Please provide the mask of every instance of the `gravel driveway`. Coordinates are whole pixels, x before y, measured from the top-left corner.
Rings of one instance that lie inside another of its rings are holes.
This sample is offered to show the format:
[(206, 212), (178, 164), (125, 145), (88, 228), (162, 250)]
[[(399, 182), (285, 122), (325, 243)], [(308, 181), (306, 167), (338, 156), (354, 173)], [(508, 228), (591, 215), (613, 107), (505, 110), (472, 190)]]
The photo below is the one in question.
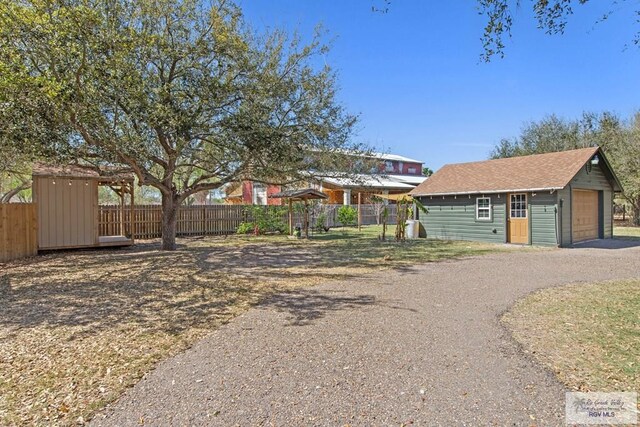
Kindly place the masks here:
[(569, 283), (640, 277), (640, 247), (614, 249), (588, 248), (529, 251), (519, 250), (456, 261), (433, 263), (387, 272), (350, 282), (335, 282), (272, 298), (218, 330), (185, 353), (164, 362), (112, 406), (93, 420), (93, 426), (176, 425), (272, 425), (281, 426), (306, 425), (520, 425), (532, 426), (564, 425), (564, 386), (522, 352), (499, 322), (499, 316), (520, 298), (537, 289)]

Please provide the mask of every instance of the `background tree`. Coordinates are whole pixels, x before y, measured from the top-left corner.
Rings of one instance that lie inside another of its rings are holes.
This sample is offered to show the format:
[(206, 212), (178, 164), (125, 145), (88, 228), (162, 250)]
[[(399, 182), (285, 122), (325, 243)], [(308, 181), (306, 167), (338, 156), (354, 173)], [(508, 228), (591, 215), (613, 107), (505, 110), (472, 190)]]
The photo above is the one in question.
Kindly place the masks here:
[(316, 37), (306, 46), (278, 31), (258, 36), (246, 27), (240, 10), (229, 1), (171, 0), (36, 0), (26, 1), (0, 0), (0, 104), (10, 129), (2, 132), (3, 146), (18, 146), (26, 140), (37, 151), (46, 151), (97, 169), (114, 164), (134, 172), (140, 185), (154, 186), (161, 194), (163, 213), (162, 249), (175, 249), (176, 209), (187, 197), (242, 179), (283, 183), (310, 178), (300, 172), (336, 170), (344, 163), (344, 152), (358, 152), (361, 147), (349, 143), (355, 119), (336, 102), (336, 80), (330, 67), (313, 67), (315, 58), (327, 52)]
[[(485, 16), (487, 21), (482, 38), (483, 48), (482, 59), (488, 62), (494, 56), (504, 57), (505, 38), (511, 38), (511, 31), (514, 21), (514, 12), (525, 3), (530, 4), (539, 28), (549, 34), (563, 34), (575, 6), (581, 6), (586, 4), (589, 0), (530, 0), (526, 2), (519, 0), (478, 0), (479, 13)], [(623, 0), (609, 0), (610, 7), (601, 17), (598, 22), (606, 21), (611, 14), (621, 9), (627, 4), (635, 3), (637, 6), (637, 1)], [(640, 32), (636, 32), (632, 42), (636, 45), (640, 44)], [(630, 6), (636, 18), (640, 15), (640, 7)], [(598, 1), (599, 5), (606, 3)]]
[(31, 187), (31, 171), (30, 162), (25, 159), (20, 153), (13, 150), (10, 151), (6, 149), (0, 152), (0, 203), (8, 203), (15, 199), (25, 202), (31, 199), (30, 189)]
[(537, 122), (527, 123), (523, 128), (519, 137), (501, 140), (491, 153), (491, 158), (500, 158), (559, 151), (595, 146), (600, 146), (606, 153), (615, 171), (623, 186), (624, 191), (621, 198), (632, 207), (635, 224), (640, 226), (640, 113), (635, 115), (633, 119), (629, 121), (622, 120), (614, 114), (605, 112), (601, 114), (585, 113), (579, 120), (565, 120), (553, 115), (544, 118)]
[(371, 204), (376, 220), (376, 224), (381, 225), (382, 215), (387, 206), (388, 202), (387, 200), (373, 194), (370, 199)]
[(427, 167), (423, 167), (422, 170), (422, 175), (428, 177), (430, 177), (434, 172), (431, 168)]

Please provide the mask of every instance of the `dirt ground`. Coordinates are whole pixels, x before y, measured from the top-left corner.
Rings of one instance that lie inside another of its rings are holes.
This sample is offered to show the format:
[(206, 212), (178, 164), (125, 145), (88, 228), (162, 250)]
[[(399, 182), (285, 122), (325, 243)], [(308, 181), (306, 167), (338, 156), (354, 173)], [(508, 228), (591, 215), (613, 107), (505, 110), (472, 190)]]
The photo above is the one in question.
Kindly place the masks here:
[(640, 244), (629, 247), (560, 249), (540, 251), (511, 251), (449, 262), (428, 263), (325, 283), (318, 286), (276, 295), (219, 329), (186, 352), (164, 362), (93, 422), (93, 426), (156, 425), (489, 425), (564, 426), (565, 386), (512, 339), (499, 318), (519, 299), (538, 289), (616, 279), (637, 279), (640, 275)]
[(131, 248), (56, 252), (0, 266), (0, 425), (74, 425), (84, 423), (101, 407), (119, 397), (124, 390), (133, 385), (159, 361), (179, 353), (271, 294), (334, 280), (348, 280), (388, 269), (403, 269), (411, 263), (461, 257), (496, 250), (484, 245), (424, 241), (401, 244), (377, 241), (375, 228), (361, 233), (339, 230), (308, 241), (290, 241), (283, 236), (180, 239), (177, 252), (161, 252), (157, 242), (141, 242)]

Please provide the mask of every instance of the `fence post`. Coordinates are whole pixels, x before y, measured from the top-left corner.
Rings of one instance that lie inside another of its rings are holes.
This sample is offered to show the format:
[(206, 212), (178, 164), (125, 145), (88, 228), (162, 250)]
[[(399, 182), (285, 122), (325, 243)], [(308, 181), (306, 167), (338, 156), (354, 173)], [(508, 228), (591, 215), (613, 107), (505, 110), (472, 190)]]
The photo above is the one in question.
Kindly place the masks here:
[(357, 211), (358, 219), (358, 230), (361, 231), (362, 219), (361, 197), (361, 192), (358, 192), (358, 213)]
[(207, 212), (206, 211), (206, 205), (203, 205), (202, 208), (202, 227), (203, 233), (204, 235), (208, 235), (207, 223), (206, 216)]

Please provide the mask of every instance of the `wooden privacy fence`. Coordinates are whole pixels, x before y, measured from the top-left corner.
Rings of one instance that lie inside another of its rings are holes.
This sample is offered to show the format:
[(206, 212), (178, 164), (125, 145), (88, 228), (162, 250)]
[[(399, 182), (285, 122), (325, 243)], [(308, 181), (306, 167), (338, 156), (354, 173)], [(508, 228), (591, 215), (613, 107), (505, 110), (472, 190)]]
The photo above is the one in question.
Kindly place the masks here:
[[(177, 229), (177, 235), (182, 236), (211, 235), (225, 235), (234, 234), (241, 222), (251, 220), (251, 205), (191, 205), (178, 208)], [(162, 210), (160, 205), (135, 205), (133, 210), (135, 234), (134, 239), (146, 239), (162, 237)], [(131, 231), (128, 227), (131, 211), (128, 207), (123, 212), (118, 205), (100, 205), (99, 210), (99, 236), (120, 235), (121, 215), (124, 214), (125, 234), (129, 235)], [(361, 205), (362, 225), (376, 224), (376, 210), (374, 205)], [(327, 218), (327, 226), (334, 227), (340, 225), (337, 216), (337, 210), (342, 205), (323, 205)], [(396, 212), (396, 205), (388, 205), (389, 211), (388, 224), (395, 224)], [(294, 224), (301, 224), (303, 216), (302, 212), (295, 212), (294, 217)], [(311, 213), (310, 223), (314, 225), (319, 212), (315, 208)], [(283, 213), (283, 223), (288, 224), (287, 213)]]
[(24, 257), (37, 255), (38, 248), (37, 241), (37, 224), (36, 205), (32, 203), (9, 203), (7, 204), (0, 204), (0, 262), (4, 262)]
[[(233, 234), (244, 219), (244, 206), (232, 205), (198, 205), (196, 206), (186, 206), (178, 208), (177, 229), (177, 234), (182, 236), (195, 235), (216, 235)], [(135, 231), (134, 239), (148, 239), (162, 236), (162, 210), (160, 205), (135, 205), (133, 211), (134, 218), (133, 223)], [(121, 216), (124, 212), (124, 223), (127, 224), (125, 234), (132, 233), (128, 229), (131, 212), (128, 208), (123, 211), (116, 205), (100, 205), (99, 210), (99, 236), (120, 235)]]

